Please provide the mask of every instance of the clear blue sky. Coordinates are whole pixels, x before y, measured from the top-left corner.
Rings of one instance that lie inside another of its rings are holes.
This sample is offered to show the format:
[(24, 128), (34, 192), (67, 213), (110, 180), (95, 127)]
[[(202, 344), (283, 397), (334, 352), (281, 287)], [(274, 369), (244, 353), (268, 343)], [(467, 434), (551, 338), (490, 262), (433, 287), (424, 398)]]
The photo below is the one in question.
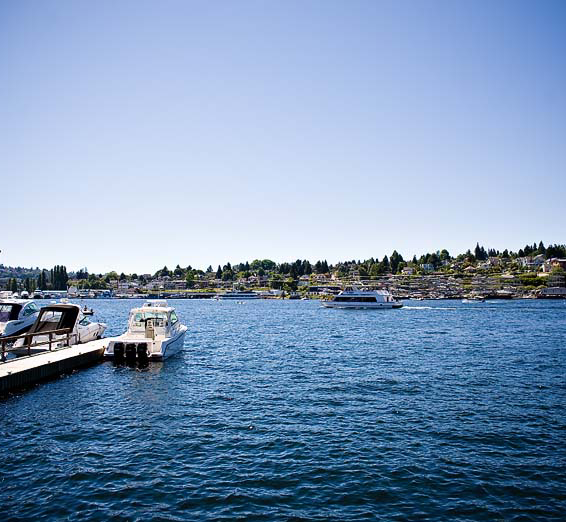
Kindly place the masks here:
[(258, 258), (328, 260), (380, 257), (396, 249), (406, 257), (447, 247), (454, 254), (480, 243), (487, 247), (516, 249), (534, 241), (565, 242), (566, 159), (566, 2), (552, 1), (191, 1), (49, 1), (7, 1), (0, 2), (0, 199), (2, 218), (0, 262), (11, 265), (87, 267), (92, 271), (152, 272), (166, 264), (203, 267)]

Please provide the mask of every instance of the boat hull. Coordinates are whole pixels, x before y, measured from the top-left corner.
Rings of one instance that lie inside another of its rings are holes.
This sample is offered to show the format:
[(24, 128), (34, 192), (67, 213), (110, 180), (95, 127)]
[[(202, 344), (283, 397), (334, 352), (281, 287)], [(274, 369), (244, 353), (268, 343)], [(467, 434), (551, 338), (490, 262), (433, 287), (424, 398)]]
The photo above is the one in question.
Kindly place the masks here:
[(148, 346), (147, 358), (151, 361), (162, 361), (176, 354), (182, 350), (186, 333), (188, 329), (184, 324), (176, 334), (172, 337), (156, 341), (147, 338), (124, 335), (117, 338), (109, 344), (104, 353), (104, 357), (108, 359), (114, 358), (114, 349), (116, 342), (124, 345), (133, 344), (135, 345), (144, 344)]
[(402, 308), (403, 304), (398, 302), (390, 303), (375, 303), (353, 302), (337, 302), (330, 301), (322, 303), (322, 306), (326, 308), (347, 309), (395, 309)]
[(223, 300), (249, 300), (260, 299), (260, 295), (250, 296), (234, 296), (220, 295), (219, 294), (218, 299)]
[(161, 355), (155, 354), (154, 359), (161, 360), (166, 359), (176, 354), (182, 350), (184, 343), (185, 336), (187, 331), (187, 327), (184, 327), (176, 337), (170, 338), (166, 341), (162, 342), (161, 347)]

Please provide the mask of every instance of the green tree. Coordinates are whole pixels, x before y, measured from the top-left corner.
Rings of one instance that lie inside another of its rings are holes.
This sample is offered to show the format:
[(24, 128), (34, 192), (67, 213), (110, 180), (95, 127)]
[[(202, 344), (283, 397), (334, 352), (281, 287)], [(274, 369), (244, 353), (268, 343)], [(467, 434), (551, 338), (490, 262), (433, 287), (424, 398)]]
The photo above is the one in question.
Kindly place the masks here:
[(385, 274), (391, 272), (391, 268), (389, 260), (387, 256), (384, 256), (383, 260), (379, 263), (379, 273), (381, 274)]
[(395, 250), (394, 250), (391, 256), (390, 261), (391, 272), (394, 274), (398, 273), (399, 267), (399, 263), (403, 261), (403, 257)]

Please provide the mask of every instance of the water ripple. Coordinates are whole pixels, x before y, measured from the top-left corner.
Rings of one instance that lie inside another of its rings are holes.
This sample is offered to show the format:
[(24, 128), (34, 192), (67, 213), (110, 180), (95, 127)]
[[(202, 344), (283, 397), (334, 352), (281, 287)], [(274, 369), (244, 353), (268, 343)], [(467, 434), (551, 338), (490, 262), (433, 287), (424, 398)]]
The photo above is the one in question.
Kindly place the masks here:
[[(566, 381), (566, 323), (563, 303), (522, 302), (488, 303), (469, 308), (458, 302), (418, 302), (394, 312), (322, 310), (315, 302), (248, 302), (246, 306), (214, 301), (178, 301), (177, 312), (190, 327), (183, 354), (141, 372), (104, 363), (0, 401), (0, 475), (2, 520), (85, 520), (164, 521), (199, 520), (562, 520), (566, 507)], [(109, 335), (121, 333), (131, 301), (93, 301), (89, 303), (109, 326)]]

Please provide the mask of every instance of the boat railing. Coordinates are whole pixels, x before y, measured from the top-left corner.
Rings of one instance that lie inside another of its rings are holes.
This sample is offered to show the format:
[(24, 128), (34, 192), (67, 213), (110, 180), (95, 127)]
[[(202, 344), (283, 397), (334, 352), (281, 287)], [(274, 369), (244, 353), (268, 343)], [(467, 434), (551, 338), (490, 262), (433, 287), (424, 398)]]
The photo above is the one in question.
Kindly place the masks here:
[[(21, 359), (21, 357), (6, 360), (6, 355), (16, 351), (20, 352), (24, 349), (27, 349), (27, 357), (32, 356), (31, 350), (36, 347), (47, 346), (47, 351), (53, 351), (53, 344), (63, 342), (66, 344), (62, 347), (56, 346), (56, 349), (71, 347), (71, 338), (77, 335), (72, 333), (72, 328), (59, 329), (30, 333), (14, 336), (0, 337), (1, 350), (0, 357), (0, 363), (7, 363), (16, 360)], [(48, 340), (33, 342), (33, 337), (48, 336)], [(14, 343), (22, 338), (25, 341), (23, 346), (13, 347)]]

